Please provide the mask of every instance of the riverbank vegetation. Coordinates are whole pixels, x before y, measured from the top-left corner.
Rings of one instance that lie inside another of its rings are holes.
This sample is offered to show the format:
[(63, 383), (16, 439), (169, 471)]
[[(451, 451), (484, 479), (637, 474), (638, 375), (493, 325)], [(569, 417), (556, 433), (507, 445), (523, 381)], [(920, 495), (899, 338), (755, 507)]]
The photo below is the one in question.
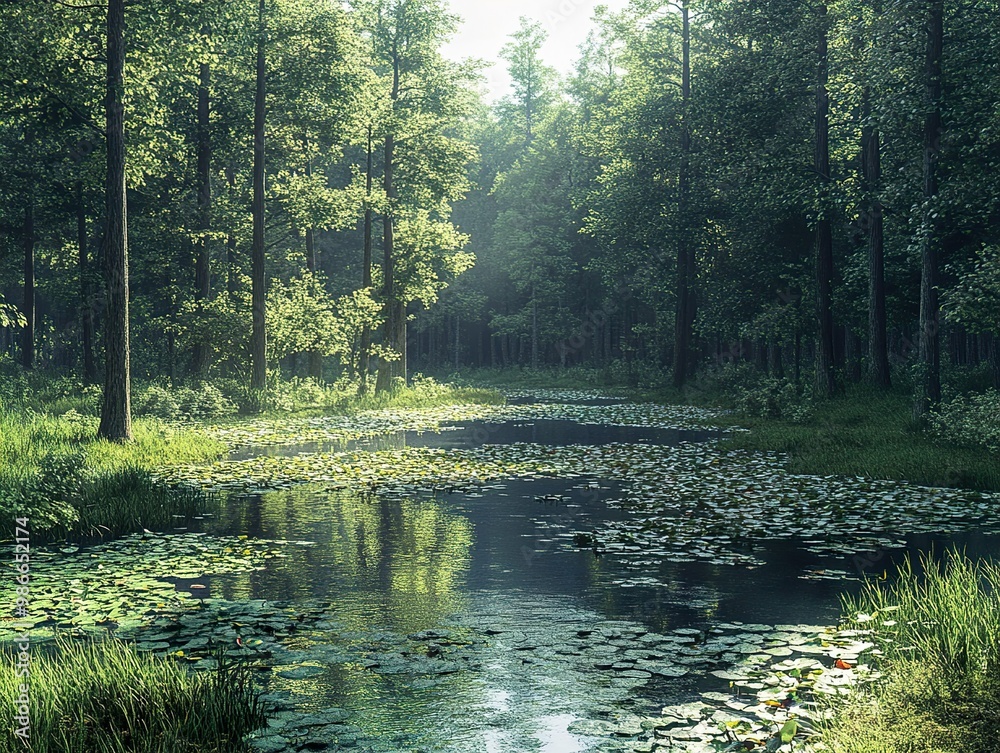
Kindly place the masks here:
[[(98, 408), (91, 391), (70, 377), (54, 379), (40, 373), (18, 375), (10, 364), (0, 369), (12, 376), (0, 389), (0, 511), (9, 521), (20, 515), (29, 517), (35, 541), (63, 538), (111, 537), (141, 530), (167, 530), (179, 519), (189, 518), (209, 511), (213, 501), (193, 488), (172, 491), (155, 479), (172, 467), (196, 465), (221, 458), (227, 446), (199, 430), (200, 423), (239, 425), (239, 405), (211, 382), (173, 388), (157, 385), (138, 389), (133, 443), (121, 444), (98, 438)], [(305, 378), (277, 384), (270, 394), (271, 406), (262, 419), (348, 414), (375, 409), (422, 409), (455, 404), (495, 404), (503, 401), (501, 394), (488, 389), (458, 387), (416, 377), (410, 385), (400, 385), (396, 390), (359, 396), (354, 386), (322, 385)]]
[[(59, 639), (43, 653), (37, 649), (31, 658), (29, 718), (30, 749), (58, 753), (179, 753), (201, 751), (208, 753), (237, 753), (246, 749), (242, 738), (265, 723), (262, 703), (252, 683), (250, 669), (220, 654), (215, 669), (193, 673), (176, 660), (143, 653), (121, 641), (110, 638), (102, 641)], [(6, 699), (16, 699), (24, 679), (16, 676), (16, 659), (5, 652), (0, 670), (0, 695)], [(15, 753), (29, 749), (6, 728), (0, 739), (0, 752)]]
[(870, 581), (857, 598), (845, 599), (846, 627), (870, 632), (880, 653), (877, 666), (886, 674), (880, 682), (857, 689), (845, 704), (834, 707), (834, 717), (825, 725), (823, 739), (830, 753), (936, 753), (941, 750), (986, 753), (996, 750), (1000, 727), (1000, 583), (1000, 570), (996, 565), (972, 561), (959, 552), (949, 552), (944, 562), (926, 556), (916, 567), (910, 560), (902, 567), (892, 586)]

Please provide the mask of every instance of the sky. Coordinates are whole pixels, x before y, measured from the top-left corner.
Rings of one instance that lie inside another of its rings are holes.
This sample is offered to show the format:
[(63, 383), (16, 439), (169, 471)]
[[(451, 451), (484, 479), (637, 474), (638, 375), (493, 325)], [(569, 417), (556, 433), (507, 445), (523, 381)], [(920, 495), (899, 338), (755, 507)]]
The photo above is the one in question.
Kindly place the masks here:
[(504, 71), (505, 63), (499, 59), (499, 52), (511, 33), (518, 29), (520, 16), (524, 16), (540, 22), (548, 34), (548, 40), (542, 52), (543, 60), (562, 74), (570, 73), (577, 58), (579, 45), (584, 42), (592, 25), (593, 9), (600, 3), (616, 11), (627, 5), (627, 0), (449, 0), (452, 11), (464, 19), (455, 37), (443, 50), (448, 57), (458, 60), (469, 57), (481, 58), (495, 64), (485, 72), (490, 101), (508, 94), (509, 78)]

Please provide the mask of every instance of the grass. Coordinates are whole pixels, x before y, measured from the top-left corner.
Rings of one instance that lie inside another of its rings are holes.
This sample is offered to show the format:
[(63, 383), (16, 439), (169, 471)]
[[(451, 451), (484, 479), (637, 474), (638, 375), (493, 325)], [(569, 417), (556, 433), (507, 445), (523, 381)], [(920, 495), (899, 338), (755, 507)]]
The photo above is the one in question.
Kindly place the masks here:
[(596, 389), (623, 386), (615, 373), (609, 369), (575, 366), (567, 368), (556, 367), (532, 369), (527, 367), (519, 367), (466, 369), (448, 378), (461, 383), (498, 387), (529, 389), (534, 388), (563, 389)]
[(800, 423), (780, 419), (733, 416), (720, 420), (720, 426), (740, 425), (749, 428), (751, 432), (737, 434), (725, 443), (725, 448), (781, 452), (789, 455), (789, 471), (803, 474), (863, 476), (882, 479), (909, 481), (916, 484), (1000, 491), (1000, 461), (987, 450), (946, 445), (921, 429), (911, 420), (911, 400), (908, 394), (877, 392), (857, 387), (844, 395), (815, 403), (811, 417)]
[(428, 379), (416, 379), (411, 385), (378, 394), (371, 392), (363, 396), (356, 396), (353, 392), (327, 406), (327, 411), (346, 413), (354, 413), (359, 411), (391, 408), (406, 409), (418, 409), (459, 404), (481, 404), (492, 405), (503, 404), (505, 399), (499, 392), (488, 387), (477, 387), (438, 383)]
[(994, 753), (1000, 736), (1000, 568), (993, 564), (974, 562), (958, 552), (949, 552), (943, 564), (927, 556), (921, 561), (918, 573), (909, 561), (901, 567), (896, 583), (887, 587), (869, 581), (858, 597), (843, 600), (848, 627), (875, 630), (875, 640), (882, 653), (880, 667), (885, 676), (877, 684), (857, 690), (846, 702), (833, 708), (833, 717), (824, 727), (823, 741), (832, 753)]
[[(53, 651), (35, 650), (31, 657), (30, 694), (29, 698), (31, 749), (51, 753), (179, 753), (199, 751), (205, 753), (220, 753), (245, 750), (242, 737), (265, 723), (261, 701), (251, 682), (250, 669), (219, 656), (217, 669), (193, 673), (175, 661), (140, 653), (121, 640), (77, 641), (58, 639)], [(23, 679), (16, 675), (17, 658), (6, 651), (0, 671), (0, 697), (16, 699)], [(27, 750), (26, 746), (12, 732), (12, 716), (10, 712), (0, 742), (0, 753)]]
[(154, 482), (152, 469), (217, 459), (226, 449), (223, 444), (191, 430), (171, 428), (156, 420), (139, 420), (135, 426), (136, 442), (122, 445), (96, 439), (97, 420), (72, 413), (58, 417), (24, 410), (0, 413), (0, 511), (8, 527), (15, 516), (28, 516), (34, 541), (39, 542), (72, 536), (118, 535), (143, 528), (165, 530), (173, 516), (205, 511), (209, 500), (202, 494), (191, 491), (176, 493)]

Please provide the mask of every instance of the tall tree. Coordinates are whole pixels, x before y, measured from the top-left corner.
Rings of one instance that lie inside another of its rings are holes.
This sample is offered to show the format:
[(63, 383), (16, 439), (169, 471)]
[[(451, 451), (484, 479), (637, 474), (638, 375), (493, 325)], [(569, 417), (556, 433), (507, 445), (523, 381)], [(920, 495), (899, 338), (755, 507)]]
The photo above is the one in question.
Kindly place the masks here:
[(941, 398), (938, 281), (939, 209), (937, 205), (939, 188), (938, 165), (943, 127), (942, 106), (942, 64), (944, 40), (944, 0), (928, 0), (926, 11), (926, 40), (924, 82), (926, 108), (924, 126), (923, 165), (923, 213), (920, 242), (921, 256), (918, 374), (913, 412), (916, 419), (924, 417)]
[(817, 53), (815, 150), (815, 168), (820, 184), (820, 190), (816, 234), (817, 340), (815, 372), (815, 390), (817, 395), (824, 397), (833, 395), (836, 388), (834, 369), (833, 279), (834, 275), (833, 242), (829, 187), (832, 181), (831, 176), (829, 139), (830, 133), (829, 109), (829, 30), (827, 5), (821, 2), (817, 7), (818, 38)]
[[(552, 84), (556, 73), (542, 61), (541, 50), (547, 36), (540, 24), (521, 17), (519, 28), (501, 50), (501, 56), (508, 64), (508, 72), (512, 81), (513, 96), (501, 102), (497, 109), (501, 118), (520, 142), (514, 154), (520, 154), (520, 168), (530, 169), (528, 163), (540, 157), (532, 149), (539, 126), (546, 116), (553, 97)], [(548, 266), (544, 263), (536, 263), (534, 257), (529, 264), (520, 266), (528, 278), (526, 285), (529, 294), (531, 367), (538, 369), (540, 356), (540, 301), (548, 282), (545, 278)], [(540, 255), (544, 252), (536, 248)]]
[(84, 185), (82, 180), (77, 180), (75, 186), (75, 195), (77, 226), (77, 237), (80, 307), (83, 361), (83, 375), (85, 383), (92, 384), (97, 382), (97, 370), (94, 354), (94, 318), (93, 295), (90, 277), (90, 267), (87, 216), (84, 200)]
[(22, 367), (27, 370), (33, 369), (35, 364), (35, 328), (36, 316), (35, 293), (35, 248), (36, 242), (35, 219), (35, 204), (34, 189), (30, 186), (27, 190), (22, 233), (24, 272), (23, 299), (22, 310), (25, 324), (22, 330)]
[(696, 299), (693, 289), (696, 273), (696, 258), (692, 234), (691, 191), (692, 128), (691, 119), (692, 73), (691, 66), (691, 24), (689, 0), (682, 0), (680, 8), (682, 19), (681, 45), (682, 49), (680, 155), (678, 182), (678, 216), (680, 228), (680, 238), (677, 246), (676, 291), (677, 295), (673, 371), (674, 386), (679, 389), (685, 384), (690, 370), (690, 350), (696, 314)]
[[(212, 213), (212, 147), (210, 125), (210, 95), (211, 73), (209, 62), (204, 61), (199, 64), (199, 82), (197, 94), (197, 208), (198, 212), (197, 225), (198, 232), (196, 262), (195, 298), (198, 305), (197, 314), (200, 318), (205, 316), (204, 305), (211, 296), (211, 258), (209, 241)], [(195, 346), (193, 371), (201, 376), (205, 376), (208, 367), (211, 344), (203, 337)]]
[(466, 241), (450, 222), (451, 203), (462, 197), (468, 185), (467, 167), (475, 152), (459, 134), (472, 105), (470, 90), (472, 73), (464, 66), (458, 66), (443, 59), (440, 48), (454, 32), (458, 18), (448, 13), (442, 0), (373, 0), (361, 6), (373, 41), (376, 70), (382, 82), (384, 103), (387, 114), (382, 125), (383, 185), (385, 207), (382, 213), (383, 237), (382, 291), (384, 318), (382, 350), (375, 390), (390, 390), (395, 379), (407, 377), (407, 307), (412, 301), (434, 302), (445, 278), (462, 272), (472, 261), (460, 252)]
[(252, 358), (251, 389), (260, 393), (266, 391), (267, 383), (266, 299), (265, 256), (265, 143), (267, 78), (266, 55), (267, 32), (265, 0), (259, 0), (258, 11), (258, 31), (256, 61), (256, 79), (253, 133), (254, 145), (253, 170), (253, 198), (252, 205), (253, 223), (251, 292), (252, 298), (252, 327), (251, 350)]
[(871, 111), (872, 90), (867, 86), (863, 93), (862, 138), (861, 142), (865, 224), (868, 234), (869, 299), (868, 303), (869, 323), (869, 374), (872, 382), (877, 388), (886, 389), (891, 386), (890, 370), (888, 357), (883, 205), (879, 193), (881, 189), (881, 131)]
[[(374, 160), (373, 127), (369, 124), (366, 130), (366, 154), (364, 211), (363, 230), (362, 289), (370, 290), (372, 286), (373, 242), (373, 200)], [(371, 338), (372, 334), (370, 324), (366, 321), (363, 325), (360, 341), (358, 370), (359, 378), (359, 395), (367, 394), (370, 369)]]
[(544, 108), (553, 99), (552, 84), (556, 73), (541, 59), (541, 49), (548, 36), (540, 24), (521, 16), (519, 29), (513, 33), (500, 52), (500, 56), (507, 64), (507, 69), (512, 81), (513, 97), (500, 105), (501, 117), (512, 114), (504, 111), (513, 110), (519, 123), (526, 147), (532, 143), (538, 123), (544, 115)]
[(107, 25), (107, 79), (106, 96), (107, 148), (106, 227), (104, 241), (104, 259), (106, 276), (107, 310), (105, 321), (105, 382), (99, 436), (112, 441), (123, 442), (132, 440), (127, 215), (124, 86), (125, 44), (125, 0), (108, 0)]

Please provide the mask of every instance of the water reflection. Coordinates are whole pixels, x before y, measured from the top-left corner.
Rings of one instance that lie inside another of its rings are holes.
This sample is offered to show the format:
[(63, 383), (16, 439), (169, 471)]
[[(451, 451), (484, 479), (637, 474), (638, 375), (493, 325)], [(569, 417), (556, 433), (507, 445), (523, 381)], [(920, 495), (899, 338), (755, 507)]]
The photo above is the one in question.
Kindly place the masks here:
[(302, 488), (294, 490), (231, 500), (218, 520), (219, 530), (268, 539), (316, 542), (313, 546), (288, 548), (279, 564), (249, 575), (249, 592), (243, 591), (247, 584), (234, 584), (220, 593), (226, 598), (258, 598), (288, 600), (315, 598), (345, 600), (353, 607), (347, 612), (359, 629), (381, 624), (403, 632), (418, 630), (459, 609), (473, 538), (472, 524), (468, 519), (435, 500), (381, 500), (366, 494)]
[[(801, 554), (785, 541), (761, 553), (773, 563), (754, 571), (704, 563), (630, 562), (575, 545), (574, 534), (630, 516), (607, 502), (622, 496), (616, 485), (593, 479), (522, 479), (489, 485), (476, 496), (419, 496), (393, 499), (314, 486), (250, 497), (232, 497), (214, 524), (216, 532), (313, 543), (291, 547), (257, 573), (212, 579), (213, 596), (328, 604), (328, 623), (291, 643), (303, 659), (319, 665), (316, 676), (285, 678), (277, 667), (269, 690), (287, 692), (301, 709), (345, 708), (360, 740), (377, 741), (393, 750), (574, 752), (594, 749), (599, 740), (568, 731), (578, 719), (610, 719), (623, 710), (654, 710), (665, 703), (689, 700), (700, 689), (698, 672), (679, 679), (628, 682), (596, 669), (605, 649), (577, 646), (595, 629), (665, 632), (729, 619), (770, 624), (835, 620), (840, 583), (798, 581)], [(446, 631), (456, 642), (419, 639), (422, 631)], [(489, 641), (465, 645), (461, 641), (486, 633)]]
[(676, 445), (685, 442), (702, 442), (723, 436), (724, 432), (713, 430), (667, 429), (596, 424), (582, 424), (574, 421), (542, 419), (531, 421), (445, 423), (440, 430), (427, 432), (401, 431), (353, 440), (333, 440), (276, 446), (246, 447), (233, 451), (230, 455), (230, 460), (243, 460), (260, 456), (291, 456), (314, 453), (361, 450), (375, 451), (404, 449), (409, 447), (422, 448), (464, 449), (490, 444), (510, 444), (523, 442), (548, 446), (584, 445), (595, 446), (626, 442), (636, 444)]

